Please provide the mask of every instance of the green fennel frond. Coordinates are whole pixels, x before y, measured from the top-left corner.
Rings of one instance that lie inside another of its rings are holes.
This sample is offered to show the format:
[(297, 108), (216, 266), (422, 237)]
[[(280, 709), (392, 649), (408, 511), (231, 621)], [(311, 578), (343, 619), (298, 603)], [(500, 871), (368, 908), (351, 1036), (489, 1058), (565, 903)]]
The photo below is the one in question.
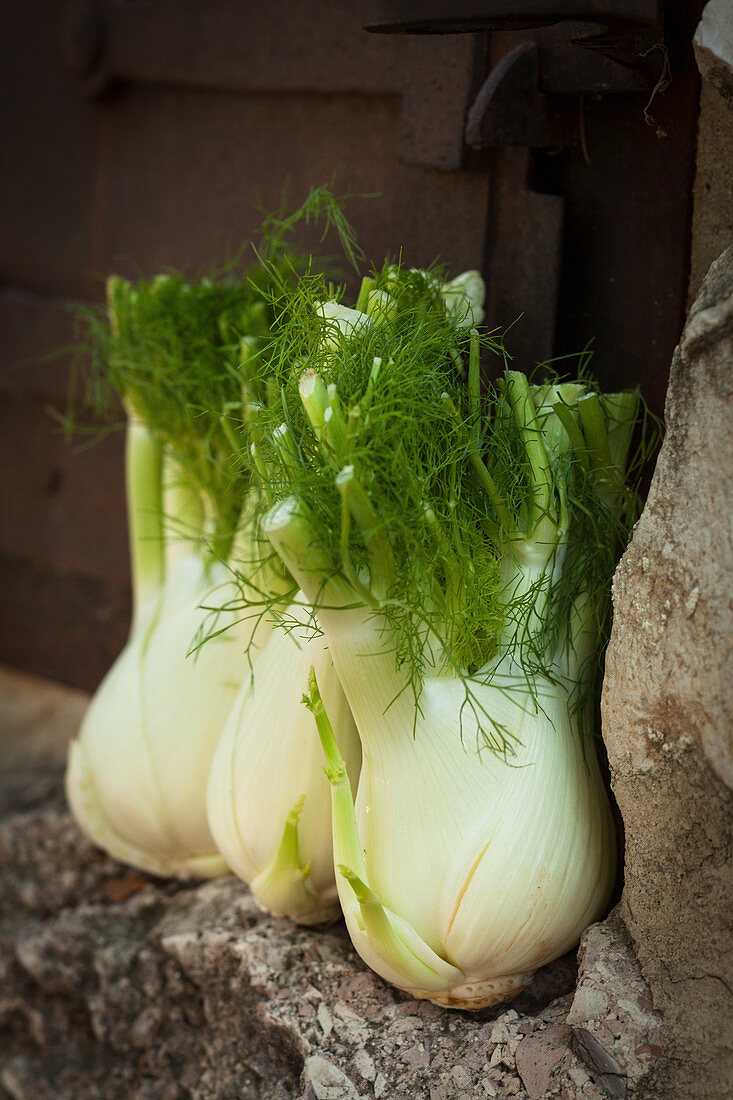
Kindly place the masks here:
[(638, 495), (626, 467), (639, 400), (636, 394), (601, 395), (587, 373), (587, 353), (580, 356), (578, 378), (568, 381), (553, 376), (539, 384), (507, 368), (498, 383), (479, 391), (480, 359), (495, 356), (507, 363), (499, 335), (480, 335), (445, 308), (442, 270), (417, 271), (389, 263), (364, 280), (356, 309), (343, 305), (343, 290), (308, 270), (291, 290), (282, 286), (281, 306), (266, 358), (270, 375), (266, 399), (251, 410), (246, 430), (250, 448), (268, 478), (260, 503), (263, 513), (281, 501), (295, 500), (310, 572), (319, 579), (316, 606), (325, 607), (337, 582), (341, 601), (363, 606), (383, 624), (384, 651), (392, 653), (418, 708), (425, 676), (444, 673), (460, 677), (467, 693), (463, 710), (473, 715), (489, 748), (505, 756), (511, 753), (511, 735), (482, 710), (476, 686), (490, 681), (509, 659), (517, 690), (541, 710), (539, 681), (577, 684), (569, 705), (584, 711), (608, 623), (610, 578), (638, 509)]

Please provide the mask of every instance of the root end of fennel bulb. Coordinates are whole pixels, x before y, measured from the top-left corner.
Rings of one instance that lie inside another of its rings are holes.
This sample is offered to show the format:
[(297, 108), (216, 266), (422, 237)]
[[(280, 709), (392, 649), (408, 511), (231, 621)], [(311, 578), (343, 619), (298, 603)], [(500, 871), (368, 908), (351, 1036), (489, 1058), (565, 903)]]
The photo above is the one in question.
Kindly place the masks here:
[(468, 981), (440, 993), (417, 989), (405, 990), (417, 999), (424, 999), (442, 1007), (458, 1009), (466, 1011), (475, 1011), (501, 1004), (518, 995), (531, 982), (534, 972), (530, 971), (526, 973), (494, 979), (478, 979), (474, 982)]

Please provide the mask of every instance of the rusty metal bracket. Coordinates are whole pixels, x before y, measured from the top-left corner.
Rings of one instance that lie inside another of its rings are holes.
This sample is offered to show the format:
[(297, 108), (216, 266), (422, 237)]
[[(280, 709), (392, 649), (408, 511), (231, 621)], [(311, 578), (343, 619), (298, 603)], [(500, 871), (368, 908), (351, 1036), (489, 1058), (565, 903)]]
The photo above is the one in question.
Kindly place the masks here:
[(445, 35), (490, 29), (494, 57), (501, 42), (507, 51), (487, 77), (468, 113), (467, 144), (475, 148), (505, 144), (541, 148), (564, 147), (578, 138), (578, 96), (639, 92), (653, 85), (660, 73), (653, 71), (661, 54), (653, 52), (662, 37), (660, 8), (657, 0), (387, 0), (369, 0), (361, 7), (366, 29), (388, 34)]
[(637, 93), (654, 84), (652, 49), (661, 39), (661, 0), (363, 0), (362, 21), (366, 29), (384, 34), (447, 35), (490, 30), (490, 55), (495, 61), (468, 111), (465, 132), (467, 146), (488, 151), (491, 193), (485, 268), (488, 287), (487, 323), (502, 326), (524, 314), (512, 334), (512, 346), (520, 364), (551, 358), (562, 278), (565, 201), (563, 196), (533, 189), (534, 150), (559, 150), (583, 140), (581, 120), (582, 97)]
[(560, 147), (571, 143), (577, 135), (577, 104), (568, 96), (547, 95), (539, 90), (539, 52), (535, 42), (525, 42), (510, 50), (493, 69), (469, 111), (466, 127), (466, 142), (475, 148), (496, 144), (523, 145), (534, 148)]

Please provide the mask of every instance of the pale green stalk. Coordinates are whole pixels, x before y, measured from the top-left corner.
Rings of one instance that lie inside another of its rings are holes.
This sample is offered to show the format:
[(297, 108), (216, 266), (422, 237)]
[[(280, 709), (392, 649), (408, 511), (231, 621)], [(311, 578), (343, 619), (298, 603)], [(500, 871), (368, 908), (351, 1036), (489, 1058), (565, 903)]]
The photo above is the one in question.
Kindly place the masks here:
[(168, 571), (175, 561), (181, 557), (200, 556), (203, 552), (205, 509), (202, 495), (191, 482), (184, 469), (170, 452), (163, 457), (163, 488), (161, 505), (162, 523), (165, 529), (165, 555)]
[(149, 606), (163, 584), (165, 573), (165, 560), (161, 508), (163, 455), (162, 448), (144, 424), (130, 411), (128, 418), (125, 459), (126, 469), (126, 488), (133, 597), (133, 630), (139, 626), (149, 610)]

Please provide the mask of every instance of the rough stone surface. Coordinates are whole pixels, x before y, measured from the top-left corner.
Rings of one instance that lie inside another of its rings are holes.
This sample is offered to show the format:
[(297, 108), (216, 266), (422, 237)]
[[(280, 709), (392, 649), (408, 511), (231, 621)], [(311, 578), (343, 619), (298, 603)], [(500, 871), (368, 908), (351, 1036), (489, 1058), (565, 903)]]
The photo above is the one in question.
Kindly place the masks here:
[(664, 1050), (645, 1078), (644, 1097), (721, 1098), (733, 1090), (733, 946), (731, 940), (731, 865), (733, 757), (733, 614), (731, 580), (733, 558), (733, 250), (728, 250), (712, 267), (692, 309), (672, 365), (666, 410), (667, 432), (644, 512), (616, 575), (614, 587), (614, 629), (607, 657), (603, 701), (604, 732), (615, 795), (623, 818), (626, 838), (625, 886), (619, 912), (632, 937), (655, 1008), (663, 1014), (659, 1044)]
[(512, 1057), (522, 1031), (532, 1026), (542, 1004), (572, 987), (575, 969), (571, 959), (548, 968), (515, 1009), (460, 1016), (389, 989), (356, 960), (342, 924), (316, 933), (263, 915), (243, 885), (231, 877), (194, 887), (159, 882), (125, 870), (83, 842), (60, 804), (7, 817), (0, 827), (0, 857), (2, 993), (0, 997), (0, 1087), (14, 1100), (138, 1097), (214, 1097), (321, 1100), (380, 1096), (447, 1100), (464, 1096), (525, 1095)]
[(694, 36), (693, 43), (696, 60), (702, 76), (718, 89), (730, 105), (733, 105), (733, 11), (728, 0), (709, 0), (705, 7)]
[(78, 728), (89, 698), (87, 694), (28, 674), (10, 670), (0, 666), (0, 814), (32, 806), (44, 800), (58, 781), (58, 773), (65, 761), (67, 744)]
[(710, 266), (725, 248), (733, 244), (733, 106), (728, 104), (714, 86), (703, 81), (700, 97), (693, 207), (689, 295), (691, 301), (695, 298)]
[(595, 1074), (596, 1082), (605, 1086), (612, 1096), (625, 1097), (635, 1091), (650, 1067), (663, 1052), (660, 1043), (660, 1015), (654, 1008), (638, 962), (632, 950), (628, 933), (621, 920), (613, 914), (605, 922), (591, 926), (582, 938), (579, 955), (580, 970), (575, 993), (566, 1021), (572, 1031), (572, 1045)]
[(694, 299), (710, 266), (722, 251), (733, 244), (733, 7), (728, 0), (714, 0), (706, 6), (694, 38), (695, 55), (702, 77), (697, 134), (696, 161), (693, 201), (689, 292), (690, 302)]
[(530, 1100), (560, 1096), (564, 1100), (598, 1100), (607, 1096), (624, 1098), (643, 1095), (643, 1084), (648, 1070), (662, 1052), (659, 1043), (660, 1018), (653, 1007), (627, 932), (619, 917), (613, 912), (606, 921), (592, 926), (584, 933), (579, 950), (579, 975), (574, 994), (554, 1002), (541, 1013), (516, 1050), (515, 1063)]
[[(41, 808), (9, 814), (0, 823), (0, 1095), (13, 1100), (185, 1100), (379, 1100), (438, 1100), (561, 1097), (567, 1100), (603, 1100), (616, 1094), (603, 1087), (608, 1070), (599, 1048), (620, 1067), (618, 1081), (633, 1087), (637, 1064), (630, 1053), (649, 1037), (648, 992), (620, 921), (612, 918), (588, 931), (582, 950), (581, 984), (575, 994), (576, 963), (571, 955), (540, 971), (532, 986), (511, 1004), (474, 1014), (452, 1012), (411, 998), (387, 986), (357, 960), (342, 924), (315, 932), (262, 914), (244, 885), (231, 877), (195, 886), (152, 880), (105, 857), (80, 837), (58, 791)], [(590, 1052), (575, 1040), (581, 1027), (595, 1040)]]

